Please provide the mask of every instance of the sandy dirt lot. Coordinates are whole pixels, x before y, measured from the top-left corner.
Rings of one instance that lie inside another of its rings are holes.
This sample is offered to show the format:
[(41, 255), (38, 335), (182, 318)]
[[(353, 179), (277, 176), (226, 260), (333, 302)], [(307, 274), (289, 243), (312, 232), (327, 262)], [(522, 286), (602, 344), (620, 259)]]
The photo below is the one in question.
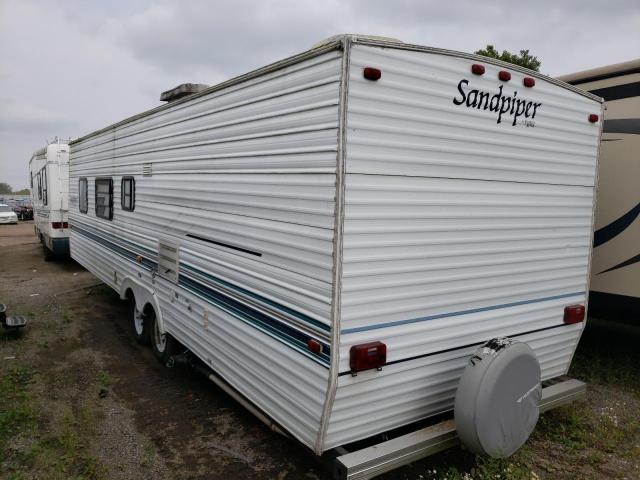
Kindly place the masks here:
[[(116, 294), (71, 260), (46, 261), (29, 222), (0, 228), (0, 302), (8, 304), (10, 312), (26, 315), (30, 323), (22, 336), (0, 334), (0, 479), (27, 479), (321, 479), (330, 478), (310, 452), (301, 446), (272, 432), (209, 381), (188, 367), (165, 368), (155, 360), (149, 349), (133, 342), (125, 321), (125, 305)], [(458, 448), (386, 475), (387, 479), (467, 478), (563, 478), (640, 478), (640, 387), (639, 325), (618, 325), (613, 330), (595, 320), (583, 337), (584, 348), (577, 353), (575, 374), (592, 382), (586, 402), (545, 414), (529, 444), (513, 458), (503, 461), (481, 460)]]

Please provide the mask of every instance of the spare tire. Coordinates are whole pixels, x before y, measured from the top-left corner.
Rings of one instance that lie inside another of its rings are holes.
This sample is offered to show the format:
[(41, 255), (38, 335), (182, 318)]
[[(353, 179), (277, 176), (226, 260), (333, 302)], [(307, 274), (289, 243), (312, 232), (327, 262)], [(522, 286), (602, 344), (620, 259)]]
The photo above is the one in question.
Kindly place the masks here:
[(454, 412), (457, 432), (463, 444), (475, 453), (496, 458), (504, 458), (510, 456), (524, 444), (534, 429), (539, 416), (539, 406), (542, 394), (540, 365), (532, 349), (526, 344), (507, 338), (497, 338), (490, 341), (478, 349), (470, 359), (461, 378), (456, 394)]

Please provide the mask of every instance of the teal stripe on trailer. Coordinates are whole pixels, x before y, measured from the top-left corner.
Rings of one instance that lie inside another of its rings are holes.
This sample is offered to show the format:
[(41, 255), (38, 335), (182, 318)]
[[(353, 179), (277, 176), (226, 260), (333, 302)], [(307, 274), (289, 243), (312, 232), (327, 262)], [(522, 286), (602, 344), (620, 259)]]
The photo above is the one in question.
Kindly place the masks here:
[[(299, 331), (292, 327), (276, 319), (254, 309), (190, 277), (180, 274), (178, 286), (187, 290), (228, 313), (278, 340), (324, 366), (328, 368), (330, 361), (330, 345), (318, 339)], [(151, 260), (143, 258), (141, 263), (136, 261), (137, 254), (117, 244), (86, 230), (72, 225), (72, 230), (104, 246), (123, 258), (143, 267), (148, 270), (157, 268), (157, 263)], [(312, 352), (308, 347), (309, 340), (316, 340), (322, 348), (319, 353)], [(229, 287), (234, 285), (225, 282)], [(191, 269), (198, 273), (198, 269)]]
[(198, 269), (188, 264), (180, 262), (180, 269), (186, 269), (203, 276), (210, 280), (219, 284), (233, 289), (248, 296), (252, 297), (279, 310), (283, 311), (323, 330), (330, 332), (331, 330), (330, 326), (312, 318), (302, 313), (296, 311), (286, 306), (280, 304), (260, 295), (226, 281), (208, 273)]
[[(244, 295), (249, 296), (265, 304), (283, 312), (327, 332), (332, 331), (330, 326), (311, 317), (253, 292), (201, 270), (186, 263), (180, 261), (180, 270), (184, 269), (189, 270), (214, 282), (226, 287), (234, 290)], [(133, 243), (123, 239), (119, 240), (130, 245), (136, 249), (135, 253), (129, 250), (124, 247), (79, 227), (72, 225), (72, 228), (80, 231), (91, 238), (97, 238), (114, 246), (119, 250), (127, 251), (129, 255), (134, 261), (139, 253), (137, 250), (143, 250), (157, 259), (157, 252), (154, 252), (138, 244)], [(155, 268), (158, 263), (143, 257), (142, 262), (145, 266), (151, 265), (151, 268)]]

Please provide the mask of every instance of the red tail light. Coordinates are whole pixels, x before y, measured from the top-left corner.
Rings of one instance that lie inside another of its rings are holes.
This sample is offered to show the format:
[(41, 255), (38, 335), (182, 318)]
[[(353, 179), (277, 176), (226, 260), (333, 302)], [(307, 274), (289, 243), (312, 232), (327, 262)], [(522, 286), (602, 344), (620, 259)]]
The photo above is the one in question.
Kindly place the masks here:
[(508, 81), (511, 79), (511, 75), (510, 72), (506, 71), (502, 70), (504, 71), (500, 71), (498, 75), (499, 80), (504, 81)]
[(381, 370), (382, 366), (386, 363), (386, 345), (383, 343), (378, 341), (365, 344), (352, 346), (350, 350), (350, 364), (351, 374), (354, 376), (360, 371), (372, 369), (377, 368), (375, 369)]
[(483, 65), (479, 64), (473, 64), (471, 67), (471, 72), (474, 74), (479, 75), (483, 75), (485, 72), (485, 68)]
[(314, 353), (318, 354), (320, 353), (322, 349), (321, 344), (317, 341), (313, 339), (310, 339), (307, 344), (309, 350)]
[(564, 324), (572, 324), (579, 323), (584, 321), (585, 315), (585, 309), (584, 305), (573, 305), (565, 307), (564, 312)]
[(380, 79), (381, 77), (381, 70), (376, 68), (370, 67), (365, 67), (363, 71), (363, 74), (364, 78), (372, 81), (376, 81)]
[(68, 228), (68, 222), (52, 222), (52, 224), (51, 224), (53, 229), (64, 229)]
[(595, 123), (599, 120), (599, 116), (596, 114), (590, 114), (588, 118), (589, 122), (594, 123)]
[(535, 85), (535, 81), (533, 78), (529, 77), (525, 77), (524, 79), (523, 77), (523, 85), (526, 87), (530, 88), (534, 86)]

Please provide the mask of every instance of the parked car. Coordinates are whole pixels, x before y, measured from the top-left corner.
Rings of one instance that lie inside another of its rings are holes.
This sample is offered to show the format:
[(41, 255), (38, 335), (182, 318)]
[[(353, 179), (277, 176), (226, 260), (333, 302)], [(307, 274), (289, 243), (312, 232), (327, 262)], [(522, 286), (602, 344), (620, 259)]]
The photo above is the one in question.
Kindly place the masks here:
[(33, 220), (33, 206), (28, 202), (18, 202), (13, 208), (13, 210), (21, 221), (28, 220)]
[(18, 217), (14, 211), (8, 205), (4, 204), (0, 204), (0, 224), (18, 224)]

